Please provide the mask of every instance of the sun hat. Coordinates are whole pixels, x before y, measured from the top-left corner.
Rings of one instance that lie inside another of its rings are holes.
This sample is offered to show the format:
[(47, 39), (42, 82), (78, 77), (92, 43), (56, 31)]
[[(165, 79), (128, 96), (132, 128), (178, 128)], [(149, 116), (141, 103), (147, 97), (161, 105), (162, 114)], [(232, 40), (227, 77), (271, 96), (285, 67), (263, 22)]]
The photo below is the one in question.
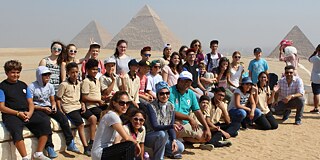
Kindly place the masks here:
[(157, 94), (160, 90), (165, 88), (169, 90), (169, 86), (167, 82), (163, 81), (161, 81), (157, 83), (156, 86), (156, 92)]
[(241, 84), (253, 84), (253, 83), (250, 77), (246, 77), (242, 78)]
[(190, 72), (186, 71), (182, 71), (179, 76), (179, 79), (186, 80), (191, 80), (192, 81), (193, 80), (192, 75)]

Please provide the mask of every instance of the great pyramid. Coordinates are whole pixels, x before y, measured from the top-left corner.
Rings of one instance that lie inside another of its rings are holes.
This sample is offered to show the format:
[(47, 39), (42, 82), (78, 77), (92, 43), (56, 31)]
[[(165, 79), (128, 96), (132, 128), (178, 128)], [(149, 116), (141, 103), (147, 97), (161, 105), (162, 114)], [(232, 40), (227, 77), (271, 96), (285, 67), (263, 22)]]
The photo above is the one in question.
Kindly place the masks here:
[[(315, 48), (308, 38), (305, 35), (300, 29), (298, 26), (294, 26), (291, 30), (283, 39), (292, 40), (293, 40), (293, 46), (297, 48), (299, 58), (307, 59), (315, 50)], [(278, 44), (277, 46), (271, 53), (268, 57), (273, 58), (278, 58), (279, 56), (279, 49), (280, 45)], [(282, 39), (278, 41), (280, 42)]]
[(102, 47), (105, 47), (112, 37), (99, 23), (94, 20), (93, 20), (72, 39), (70, 43), (76, 44), (75, 45), (79, 48), (88, 48), (90, 44), (90, 39), (91, 39), (95, 42), (99, 43)]
[(168, 43), (172, 45), (173, 50), (178, 50), (181, 45), (180, 41), (168, 28), (161, 20), (159, 16), (155, 13), (156, 12), (147, 5), (145, 5), (131, 20), (107, 45), (106, 48), (110, 49), (114, 49), (118, 40), (123, 39), (128, 41), (128, 49), (133, 50), (139, 50), (146, 46), (151, 46), (153, 51), (163, 51), (164, 44)]

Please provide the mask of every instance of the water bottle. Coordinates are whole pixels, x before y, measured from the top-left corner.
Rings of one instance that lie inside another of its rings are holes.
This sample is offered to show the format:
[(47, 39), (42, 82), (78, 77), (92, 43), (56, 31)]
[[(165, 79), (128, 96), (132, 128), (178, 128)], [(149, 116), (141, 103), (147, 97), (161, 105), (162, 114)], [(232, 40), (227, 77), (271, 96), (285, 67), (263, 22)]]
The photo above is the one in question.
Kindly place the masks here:
[(144, 152), (144, 160), (150, 160), (150, 156), (149, 156), (148, 152)]

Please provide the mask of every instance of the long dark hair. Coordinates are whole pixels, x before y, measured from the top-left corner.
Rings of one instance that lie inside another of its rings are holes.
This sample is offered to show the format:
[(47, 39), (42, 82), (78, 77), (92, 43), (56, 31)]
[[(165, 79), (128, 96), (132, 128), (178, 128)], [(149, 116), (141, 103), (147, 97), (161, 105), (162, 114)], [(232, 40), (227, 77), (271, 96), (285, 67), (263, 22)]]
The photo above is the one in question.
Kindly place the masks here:
[(111, 110), (115, 110), (115, 106), (114, 106), (113, 102), (118, 102), (121, 96), (126, 95), (129, 97), (128, 93), (125, 91), (117, 91), (112, 97), (110, 101), (110, 103), (107, 109), (101, 112), (101, 114), (100, 118), (101, 118), (107, 113)]
[(320, 53), (320, 43), (316, 48), (314, 52), (308, 59), (309, 59), (313, 56), (317, 54), (319, 51)]
[(223, 61), (224, 62), (228, 62), (228, 66), (226, 70), (224, 71), (223, 76), (224, 78), (229, 71), (230, 65), (230, 64), (229, 60), (225, 57), (221, 57), (219, 63), (218, 70), (217, 68), (217, 73), (220, 74)]
[(118, 41), (116, 45), (114, 56), (115, 58), (119, 58), (119, 54), (118, 47), (120, 44), (125, 43), (127, 46), (128, 44), (129, 43), (125, 40), (122, 39)]
[(50, 50), (52, 50), (52, 47), (56, 44), (61, 45), (62, 49), (61, 53), (59, 54), (57, 60), (57, 64), (60, 66), (63, 60), (63, 57), (62, 57), (65, 53), (66, 52), (66, 48), (64, 44), (62, 42), (58, 41), (54, 41), (51, 43)]
[[(168, 66), (169, 66), (173, 73), (175, 74), (178, 73), (176, 72), (181, 73), (183, 68), (182, 69), (182, 64), (179, 53), (177, 52), (173, 52), (170, 57), (170, 61)], [(178, 65), (176, 65), (172, 62), (173, 58), (175, 55), (179, 56), (180, 61)]]
[[(260, 86), (260, 80), (259, 80), (262, 75), (265, 74), (267, 77), (268, 79), (268, 75), (267, 72), (264, 71), (262, 72), (258, 75), (258, 80), (257, 84), (258, 90), (258, 94), (260, 94), (260, 91), (265, 89), (264, 88), (264, 87), (269, 86), (269, 80), (267, 80), (267, 82), (266, 86)], [(267, 96), (269, 96), (269, 93), (267, 93)]]
[(199, 49), (198, 49), (196, 54), (202, 53), (202, 46), (200, 40), (196, 39), (192, 41), (190, 45), (190, 48), (194, 48), (194, 44), (198, 42), (199, 44)]

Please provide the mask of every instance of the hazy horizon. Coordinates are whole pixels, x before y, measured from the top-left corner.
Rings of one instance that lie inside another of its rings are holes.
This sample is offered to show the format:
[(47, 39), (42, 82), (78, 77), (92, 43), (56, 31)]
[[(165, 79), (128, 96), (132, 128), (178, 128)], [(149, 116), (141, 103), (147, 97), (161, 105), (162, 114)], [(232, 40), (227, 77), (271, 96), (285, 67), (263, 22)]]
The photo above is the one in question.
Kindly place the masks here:
[(281, 40), (291, 30), (293, 26), (297, 25), (315, 46), (319, 43), (318, 36), (319, 38), (319, 22), (317, 22), (318, 8), (320, 1), (310, 1), (286, 0), (278, 1), (274, 0), (266, 1), (255, 1), (251, 0), (237, 1), (228, 0), (226, 1), (218, 1), (204, 0), (200, 1), (182, 0), (168, 1), (170, 0), (154, 1), (150, 0), (128, 1), (105, 1), (101, 0), (87, 1), (83, 0), (73, 1), (38, 1), (36, 2), (19, 0), (17, 1), (4, 1), (0, 7), (0, 15), (1, 19), (0, 32), (0, 48), (42, 48), (49, 47), (51, 42), (55, 40), (59, 40), (67, 44), (88, 24), (94, 19), (99, 23), (114, 37), (131, 19), (143, 6), (147, 4), (156, 12), (167, 27), (181, 40), (182, 44), (189, 46), (192, 39), (199, 39), (202, 43), (204, 51), (209, 51), (209, 41), (217, 38), (220, 42), (219, 46), (222, 51), (230, 52), (233, 50), (239, 50), (251, 55), (253, 48), (260, 46), (267, 55), (272, 51)]

